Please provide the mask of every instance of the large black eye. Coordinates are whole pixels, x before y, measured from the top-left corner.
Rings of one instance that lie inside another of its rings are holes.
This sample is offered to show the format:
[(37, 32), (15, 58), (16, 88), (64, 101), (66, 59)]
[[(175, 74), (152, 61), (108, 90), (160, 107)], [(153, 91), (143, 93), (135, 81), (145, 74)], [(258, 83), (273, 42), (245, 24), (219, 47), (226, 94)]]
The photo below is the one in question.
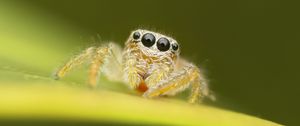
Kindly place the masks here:
[(138, 32), (134, 32), (133, 34), (133, 38), (136, 40), (140, 38), (140, 33)]
[(175, 51), (177, 51), (179, 47), (178, 44), (174, 43), (172, 45), (172, 49)]
[(149, 47), (153, 46), (156, 40), (155, 36), (154, 35), (150, 33), (147, 33), (143, 35), (142, 40), (141, 40), (144, 46)]
[(160, 38), (157, 42), (157, 48), (161, 51), (165, 51), (169, 50), (170, 46), (170, 43), (168, 39), (164, 38)]

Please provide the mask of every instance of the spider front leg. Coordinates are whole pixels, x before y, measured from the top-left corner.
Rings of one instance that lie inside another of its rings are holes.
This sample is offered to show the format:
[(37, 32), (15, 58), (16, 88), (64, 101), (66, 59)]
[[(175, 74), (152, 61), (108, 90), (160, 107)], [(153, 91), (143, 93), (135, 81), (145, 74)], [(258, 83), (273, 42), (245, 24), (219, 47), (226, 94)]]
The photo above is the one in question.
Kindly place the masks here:
[(149, 73), (152, 73), (145, 79), (145, 83), (150, 87), (152, 87), (156, 85), (162, 80), (166, 79), (171, 72), (169, 72), (173, 70), (171, 66), (170, 68), (170, 65), (163, 64), (159, 64), (154, 66), (153, 65), (152, 69), (150, 69)]
[[(128, 85), (131, 89), (135, 89), (139, 90), (139, 86), (144, 85), (144, 82), (142, 73), (145, 73), (145, 68), (147, 68), (147, 63), (140, 63), (138, 58), (136, 57), (140, 55), (139, 51), (138, 53), (139, 48), (135, 47), (131, 48), (130, 47), (126, 47), (124, 52), (123, 55), (123, 76), (124, 82), (128, 84)], [(143, 89), (144, 91), (144, 86)], [(129, 44), (128, 46), (130, 46)]]
[(190, 86), (190, 84), (192, 88), (191, 93), (189, 100), (190, 103), (195, 103), (203, 96), (207, 95), (208, 93), (208, 89), (206, 85), (202, 79), (199, 69), (195, 66), (191, 64), (184, 66), (181, 70), (180, 70), (172, 72), (169, 77), (165, 79), (160, 81), (159, 83), (152, 87), (146, 92), (145, 91), (144, 97), (151, 98), (156, 97), (162, 95), (174, 95), (179, 92), (184, 90)]
[(126, 59), (125, 57), (123, 65), (124, 67), (124, 73), (123, 77), (125, 82), (129, 84), (129, 87), (132, 89), (137, 89), (140, 84), (143, 83), (143, 79), (141, 75), (138, 73), (142, 73), (143, 69), (142, 71), (142, 66), (137, 64), (137, 59), (132, 57), (128, 57), (128, 59), (125, 55)]
[(96, 48), (97, 47), (92, 47), (88, 48), (80, 54), (77, 56), (76, 56), (69, 61), (55, 73), (56, 80), (57, 79), (59, 79), (63, 77), (68, 72), (77, 66), (81, 65), (83, 62), (87, 61), (91, 61), (90, 63), (89, 80), (89, 86), (94, 87), (96, 87), (97, 78), (100, 72), (100, 68), (103, 64), (107, 56), (109, 56), (111, 50), (109, 46), (103, 46)]

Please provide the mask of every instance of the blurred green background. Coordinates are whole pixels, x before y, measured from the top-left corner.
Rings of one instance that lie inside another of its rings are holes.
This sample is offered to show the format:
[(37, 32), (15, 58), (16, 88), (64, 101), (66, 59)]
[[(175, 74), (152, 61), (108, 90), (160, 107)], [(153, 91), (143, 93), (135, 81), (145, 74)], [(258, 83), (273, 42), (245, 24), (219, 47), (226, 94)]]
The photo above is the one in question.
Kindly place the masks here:
[[(0, 58), (2, 69), (15, 69), (32, 73), (38, 73), (48, 77), (54, 69), (78, 51), (96, 43), (92, 38), (100, 34), (102, 41), (112, 41), (123, 44), (132, 29), (145, 28), (158, 31), (173, 36), (181, 44), (182, 56), (204, 68), (210, 82), (211, 89), (216, 93), (217, 102), (212, 104), (216, 106), (252, 115), (287, 125), (299, 125), (300, 104), (299, 99), (300, 94), (299, 67), (300, 17), (299, 2), (276, 0), (231, 0), (227, 1), (219, 0), (203, 0), (195, 1), (191, 0), (179, 1), (163, 0), (92, 0), (78, 1), (66, 0), (54, 1), (50, 0), (12, 1), (1, 0), (0, 5)], [(53, 59), (45, 61), (36, 59), (48, 57)], [(28, 48), (38, 50), (38, 52), (31, 52)], [(6, 79), (5, 75), (1, 75), (0, 79)], [(42, 46), (52, 51), (45, 51)], [(27, 43), (35, 43), (33, 47)], [(19, 43), (13, 43), (9, 41), (16, 41)]]

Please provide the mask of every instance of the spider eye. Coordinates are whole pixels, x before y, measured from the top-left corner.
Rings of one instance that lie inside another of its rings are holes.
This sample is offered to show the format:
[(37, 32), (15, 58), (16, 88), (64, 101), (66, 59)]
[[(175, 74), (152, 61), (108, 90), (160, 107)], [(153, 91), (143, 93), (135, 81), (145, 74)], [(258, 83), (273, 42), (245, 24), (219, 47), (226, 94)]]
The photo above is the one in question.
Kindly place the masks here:
[(150, 33), (147, 33), (143, 35), (142, 40), (141, 40), (144, 46), (149, 47), (153, 46), (156, 40), (155, 36), (154, 35)]
[(177, 51), (179, 47), (178, 44), (174, 43), (172, 45), (172, 49), (175, 51)]
[(133, 34), (133, 38), (136, 40), (140, 38), (140, 33), (138, 32), (134, 32)]
[(157, 42), (157, 48), (161, 51), (165, 51), (169, 50), (170, 46), (170, 43), (168, 39), (164, 38), (160, 38)]

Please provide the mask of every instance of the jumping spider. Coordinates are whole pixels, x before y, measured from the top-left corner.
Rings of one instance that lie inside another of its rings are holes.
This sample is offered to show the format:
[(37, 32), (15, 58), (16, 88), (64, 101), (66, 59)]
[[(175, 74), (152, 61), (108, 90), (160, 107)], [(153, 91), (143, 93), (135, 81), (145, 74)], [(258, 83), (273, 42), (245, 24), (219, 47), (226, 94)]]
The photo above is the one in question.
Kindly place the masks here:
[(140, 29), (139, 29), (132, 32), (125, 44), (125, 47), (122, 51), (121, 47), (113, 43), (98, 47), (92, 47), (88, 48), (80, 54), (73, 58), (57, 71), (55, 75), (59, 79), (76, 66), (80, 65), (85, 61), (89, 61), (90, 65), (89, 78), (89, 86), (96, 87), (98, 75), (102, 72), (106, 77), (112, 80), (122, 81), (127, 84), (131, 89), (135, 89), (143, 93), (143, 97), (150, 98), (165, 95), (174, 95), (190, 87), (191, 87), (191, 95), (189, 99), (189, 103), (194, 103), (206, 96), (211, 96), (207, 84), (200, 71), (199, 68), (183, 59), (179, 57), (180, 50), (177, 41), (172, 38), (156, 32)]

